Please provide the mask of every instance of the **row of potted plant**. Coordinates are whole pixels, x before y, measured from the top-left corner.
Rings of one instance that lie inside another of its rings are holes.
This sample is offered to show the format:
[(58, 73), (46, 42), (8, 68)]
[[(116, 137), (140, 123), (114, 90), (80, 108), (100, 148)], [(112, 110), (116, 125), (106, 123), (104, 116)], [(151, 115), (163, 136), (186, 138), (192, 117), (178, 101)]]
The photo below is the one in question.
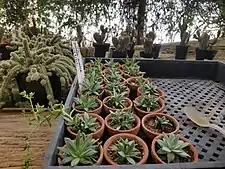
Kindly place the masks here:
[[(80, 91), (78, 91), (78, 95), (75, 99), (73, 105), (73, 109), (70, 113), (64, 112), (63, 115), (70, 138), (65, 138), (65, 145), (59, 149), (59, 165), (88, 165), (101, 164), (103, 156), (109, 164), (115, 165), (130, 164), (142, 164), (146, 163), (149, 155), (149, 150), (148, 145), (151, 146), (151, 153), (154, 161), (158, 163), (185, 162), (197, 161), (197, 153), (195, 148), (187, 140), (180, 138), (177, 134), (179, 130), (179, 123), (175, 118), (163, 113), (165, 107), (164, 92), (152, 86), (148, 79), (144, 78), (138, 63), (133, 60), (126, 60), (124, 65), (108, 61), (104, 66), (99, 59), (95, 62), (91, 62), (85, 65), (86, 69), (86, 78)], [(153, 140), (151, 144), (146, 142), (136, 135), (140, 132), (141, 126), (148, 139)], [(103, 147), (99, 141), (103, 135), (108, 138)], [(134, 100), (130, 100), (132, 92), (135, 93)], [(135, 79), (129, 84), (131, 78)], [(107, 135), (104, 130), (106, 127)], [(132, 72), (136, 72), (134, 76)], [(140, 82), (138, 85), (136, 81)], [(106, 96), (104, 99), (104, 92)]]

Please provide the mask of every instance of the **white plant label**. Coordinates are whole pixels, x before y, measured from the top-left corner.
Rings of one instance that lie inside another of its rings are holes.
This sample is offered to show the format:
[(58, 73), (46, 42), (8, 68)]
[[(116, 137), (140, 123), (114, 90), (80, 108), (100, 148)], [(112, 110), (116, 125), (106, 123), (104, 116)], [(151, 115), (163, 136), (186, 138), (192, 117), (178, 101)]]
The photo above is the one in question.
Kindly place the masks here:
[(73, 56), (74, 56), (76, 67), (78, 79), (79, 87), (81, 89), (84, 78), (84, 68), (82, 56), (80, 52), (80, 49), (78, 43), (76, 41), (72, 41)]

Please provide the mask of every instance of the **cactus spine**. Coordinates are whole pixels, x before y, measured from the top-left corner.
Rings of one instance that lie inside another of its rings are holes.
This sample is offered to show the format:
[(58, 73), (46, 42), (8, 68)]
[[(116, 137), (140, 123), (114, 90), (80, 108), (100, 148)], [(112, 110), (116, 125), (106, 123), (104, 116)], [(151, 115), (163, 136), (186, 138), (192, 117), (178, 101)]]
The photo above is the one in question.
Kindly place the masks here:
[(148, 33), (147, 33), (145, 38), (144, 39), (144, 53), (150, 54), (152, 51), (153, 43), (156, 37), (156, 36), (155, 32), (151, 31)]

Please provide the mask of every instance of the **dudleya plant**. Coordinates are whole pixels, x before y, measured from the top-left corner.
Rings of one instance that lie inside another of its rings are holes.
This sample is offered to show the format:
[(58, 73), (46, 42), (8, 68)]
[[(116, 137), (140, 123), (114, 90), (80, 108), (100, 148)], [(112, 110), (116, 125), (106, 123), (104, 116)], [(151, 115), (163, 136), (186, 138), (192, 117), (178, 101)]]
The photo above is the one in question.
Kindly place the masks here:
[(146, 83), (144, 84), (143, 84), (140, 86), (142, 94), (148, 95), (151, 94), (149, 95), (159, 96), (158, 89), (157, 91), (157, 86), (155, 86), (151, 83)]
[(155, 32), (151, 31), (148, 33), (147, 33), (145, 38), (144, 39), (144, 53), (150, 54), (152, 51), (153, 43), (156, 37), (156, 36)]
[(135, 104), (142, 109), (148, 111), (148, 112), (153, 111), (158, 108), (159, 108), (159, 104), (156, 99), (157, 98), (152, 97), (154, 96), (148, 95), (141, 95), (139, 98), (134, 101)]
[(71, 167), (79, 165), (92, 165), (96, 164), (98, 159), (98, 155), (100, 151), (100, 143), (96, 140), (91, 138), (91, 135), (86, 135), (80, 132), (79, 131), (75, 139), (73, 140), (72, 140), (69, 138), (64, 138), (65, 144), (66, 145), (62, 147), (58, 147), (58, 150), (63, 154), (59, 154), (59, 156), (62, 160), (60, 165), (70, 165)]
[(111, 111), (110, 110), (111, 117), (109, 119), (109, 123), (114, 129), (119, 130), (130, 130), (133, 126), (133, 125), (135, 122), (135, 118), (133, 113), (129, 111), (128, 112), (121, 110), (116, 110), (115, 112)]
[(69, 86), (73, 80), (73, 76), (76, 74), (75, 69), (75, 63), (74, 63), (70, 45), (67, 41), (63, 41), (58, 35), (48, 37), (40, 35), (29, 38), (25, 33), (20, 31), (16, 31), (10, 44), (12, 45), (6, 48), (13, 50), (18, 49), (11, 53), (11, 60), (3, 61), (0, 66), (0, 74), (3, 75), (3, 80), (2, 85), (0, 91), (0, 97), (4, 97), (7, 93), (11, 93), (13, 89), (11, 84), (15, 83), (15, 79), (18, 74), (27, 73), (26, 82), (38, 81), (44, 87), (50, 104), (54, 103), (55, 101), (51, 84), (49, 78), (54, 71), (60, 79), (61, 85), (63, 87)]
[(210, 36), (207, 32), (203, 32), (203, 33), (201, 36), (199, 29), (193, 37), (198, 40), (199, 44), (199, 48), (201, 49), (208, 50), (212, 49), (212, 46), (216, 44), (221, 34), (221, 30), (218, 30), (216, 37), (210, 41)]
[(82, 110), (87, 111), (87, 112), (95, 109), (99, 106), (97, 98), (89, 96), (90, 95), (81, 95), (81, 96), (74, 99), (75, 101), (75, 108), (79, 110)]
[(100, 28), (101, 34), (97, 32), (96, 33), (95, 32), (93, 36), (95, 41), (96, 41), (97, 44), (104, 44), (106, 42), (107, 38), (107, 33), (108, 29), (103, 26), (105, 25), (101, 25)]
[[(188, 142), (185, 142), (179, 139), (179, 135), (175, 135), (172, 133), (168, 134), (170, 135), (168, 137), (164, 132), (162, 135), (162, 138), (157, 140), (157, 142), (160, 148), (158, 149), (157, 154), (159, 154), (162, 159), (166, 159), (167, 163), (175, 162), (179, 163), (180, 162), (179, 158), (190, 158), (190, 155), (183, 149), (185, 148), (190, 145), (189, 144)], [(165, 156), (164, 158), (162, 157)]]
[(93, 133), (93, 132), (97, 131), (99, 126), (97, 120), (97, 118), (91, 116), (87, 113), (81, 114), (75, 114), (74, 116), (74, 110), (75, 112), (74, 108), (70, 113), (68, 113), (65, 111), (62, 112), (62, 115), (64, 119), (67, 126), (71, 127), (71, 130), (76, 133), (81, 132), (87, 134)]
[(138, 142), (137, 144), (135, 140), (129, 140), (126, 138), (119, 138), (112, 147), (112, 151), (114, 151), (116, 156), (115, 158), (115, 162), (119, 164), (130, 164), (134, 165), (134, 164), (138, 163), (141, 158), (141, 152), (138, 148)]
[(158, 129), (162, 129), (163, 127), (164, 126), (168, 126), (166, 125), (173, 126), (173, 125), (168, 119), (167, 120), (165, 116), (162, 117), (156, 116), (155, 122), (157, 130)]

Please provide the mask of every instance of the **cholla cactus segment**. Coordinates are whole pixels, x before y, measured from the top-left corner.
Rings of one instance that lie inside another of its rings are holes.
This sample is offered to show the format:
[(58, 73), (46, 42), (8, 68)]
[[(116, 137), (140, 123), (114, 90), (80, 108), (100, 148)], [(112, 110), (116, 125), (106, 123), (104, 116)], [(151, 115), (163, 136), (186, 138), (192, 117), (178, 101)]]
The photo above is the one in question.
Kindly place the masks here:
[(100, 28), (101, 34), (96, 32), (96, 34), (95, 32), (93, 36), (95, 40), (98, 44), (102, 44), (106, 42), (105, 41), (107, 40), (107, 31), (108, 29), (103, 26), (105, 25), (101, 25)]
[(144, 39), (144, 53), (150, 54), (152, 51), (153, 43), (156, 37), (156, 35), (153, 31), (149, 31), (151, 32), (147, 33), (145, 38)]
[(0, 66), (0, 72), (4, 77), (0, 91), (0, 97), (2, 97), (9, 91), (13, 91), (10, 87), (13, 79), (20, 73), (27, 74), (26, 81), (29, 82), (34, 81), (38, 81), (45, 89), (49, 103), (55, 103), (53, 92), (49, 78), (52, 74), (53, 70), (59, 76), (61, 83), (61, 87), (67, 86), (71, 84), (76, 73), (74, 60), (73, 60), (71, 51), (70, 44), (58, 38), (60, 36), (50, 36), (48, 37), (40, 35), (30, 38), (22, 32), (17, 31), (13, 38), (11, 45), (17, 48), (17, 51), (11, 52), (11, 56), (10, 60), (3, 62)]
[(122, 52), (126, 51), (130, 41), (130, 36), (120, 36), (119, 38), (113, 37), (112, 38), (112, 42), (114, 46), (116, 49), (116, 51), (121, 51)]

